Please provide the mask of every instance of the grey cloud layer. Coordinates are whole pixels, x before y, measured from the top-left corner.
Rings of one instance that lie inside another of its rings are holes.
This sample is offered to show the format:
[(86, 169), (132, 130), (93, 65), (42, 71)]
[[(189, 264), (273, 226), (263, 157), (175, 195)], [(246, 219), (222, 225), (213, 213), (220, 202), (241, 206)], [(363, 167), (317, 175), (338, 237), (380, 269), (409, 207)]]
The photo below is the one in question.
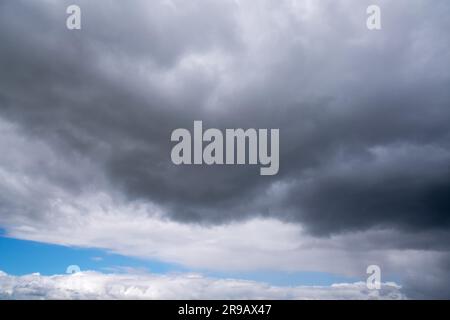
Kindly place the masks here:
[[(447, 36), (449, 6), (445, 1), (382, 2), (384, 29), (376, 34), (365, 29), (364, 3), (353, 1), (344, 4), (322, 1), (309, 9), (300, 2), (200, 2), (155, 2), (135, 1), (131, 4), (119, 4), (108, 1), (82, 2), (83, 30), (69, 33), (64, 27), (63, 2), (33, 3), (7, 0), (1, 4), (1, 116), (18, 124), (30, 135), (43, 139), (63, 155), (85, 157), (98, 165), (98, 170), (130, 197), (155, 201), (167, 207), (173, 218), (184, 221), (219, 222), (257, 215), (266, 215), (303, 222), (319, 233), (365, 228), (379, 224), (417, 228), (448, 228), (449, 224), (449, 101), (449, 40)], [(202, 119), (206, 126), (223, 128), (246, 127), (281, 128), (281, 173), (274, 178), (258, 177), (254, 167), (176, 167), (170, 163), (170, 131), (179, 127), (190, 127), (195, 119)], [(284, 186), (285, 194), (268, 204), (267, 193), (279, 184)], [(66, 181), (73, 187), (83, 188), (83, 181)]]
[[(64, 28), (66, 2), (3, 1), (0, 5), (0, 115), (5, 123), (14, 123), (24, 140), (42, 141), (42, 148), (18, 151), (17, 163), (3, 163), (7, 173), (24, 172), (55, 189), (20, 190), (6, 189), (0, 198), (2, 219), (10, 215), (31, 217), (42, 221), (53, 218), (48, 214), (45, 191), (57, 193), (58, 188), (75, 194), (101, 188), (108, 192), (116, 192), (131, 200), (150, 201), (164, 207), (170, 218), (178, 221), (214, 224), (258, 216), (271, 217), (301, 223), (310, 231), (320, 235), (368, 229), (377, 226), (412, 231), (440, 230), (429, 246), (446, 251), (450, 218), (450, 125), (450, 40), (448, 36), (450, 5), (447, 1), (378, 1), (383, 9), (383, 31), (370, 33), (365, 27), (365, 9), (369, 3), (362, 1), (219, 1), (135, 1), (124, 3), (101, 1), (79, 1), (83, 14), (82, 31), (72, 33)], [(203, 120), (204, 126), (222, 128), (280, 128), (280, 174), (274, 177), (260, 177), (256, 167), (177, 167), (170, 162), (170, 134), (173, 129), (192, 126), (194, 120)], [(28, 156), (41, 160), (29, 163), (19, 155)], [(3, 137), (4, 150), (15, 150)], [(422, 248), (424, 244), (409, 242), (410, 248)], [(393, 241), (391, 247), (406, 246)]]

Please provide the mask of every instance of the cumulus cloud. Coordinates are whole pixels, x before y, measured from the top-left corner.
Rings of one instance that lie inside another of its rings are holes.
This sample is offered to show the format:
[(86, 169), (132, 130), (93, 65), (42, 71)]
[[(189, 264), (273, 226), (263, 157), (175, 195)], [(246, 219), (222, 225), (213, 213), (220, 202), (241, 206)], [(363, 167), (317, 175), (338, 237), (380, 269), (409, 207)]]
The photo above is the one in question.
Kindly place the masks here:
[(400, 286), (394, 283), (382, 283), (380, 290), (375, 291), (369, 290), (364, 282), (334, 284), (330, 286), (319, 286), (279, 287), (253, 281), (248, 281), (233, 279), (214, 279), (195, 274), (156, 275), (152, 274), (104, 274), (96, 272), (84, 272), (68, 275), (43, 276), (35, 274), (17, 277), (0, 272), (0, 299), (147, 299), (286, 299), (405, 299)]
[[(365, 29), (366, 7), (374, 1), (192, 1), (79, 1), (83, 14), (82, 30), (73, 33), (65, 29), (65, 9), (70, 1), (33, 2), (17, 0), (0, 3), (0, 131), (0, 148), (5, 151), (0, 158), (0, 223), (9, 236), (67, 245), (105, 248), (122, 254), (160, 259), (198, 268), (244, 270), (266, 269), (289, 270), (314, 270), (359, 275), (373, 262), (389, 272), (407, 274), (405, 287), (417, 296), (450, 296), (449, 290), (440, 285), (449, 279), (450, 195), (450, 129), (449, 125), (450, 41), (448, 36), (450, 7), (447, 1), (376, 1), (383, 9), (383, 30), (375, 33)], [(253, 166), (174, 166), (170, 159), (170, 132), (178, 127), (190, 128), (194, 120), (203, 120), (204, 126), (220, 128), (280, 128), (280, 173), (275, 177), (261, 177)], [(411, 281), (426, 271), (428, 262), (437, 275)]]

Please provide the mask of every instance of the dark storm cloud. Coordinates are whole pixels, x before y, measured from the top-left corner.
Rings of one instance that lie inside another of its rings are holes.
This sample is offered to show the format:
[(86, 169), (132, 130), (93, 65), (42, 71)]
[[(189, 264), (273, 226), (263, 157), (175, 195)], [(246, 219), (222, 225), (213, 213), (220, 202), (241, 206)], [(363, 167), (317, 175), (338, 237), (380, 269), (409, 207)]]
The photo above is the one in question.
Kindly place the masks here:
[[(90, 175), (104, 175), (114, 190), (120, 190), (130, 199), (144, 199), (165, 206), (173, 219), (192, 222), (215, 223), (261, 215), (301, 222), (312, 231), (321, 234), (383, 226), (411, 229), (447, 229), (450, 225), (449, 211), (450, 109), (450, 41), (448, 37), (450, 6), (446, 1), (409, 1), (383, 2), (383, 31), (369, 32), (365, 27), (365, 3), (358, 1), (342, 3), (322, 1), (310, 16), (302, 16), (302, 8), (289, 7), (287, 2), (236, 3), (232, 1), (148, 2), (79, 1), (83, 16), (81, 32), (65, 30), (65, 9), (69, 2), (2, 1), (0, 15), (0, 116), (18, 125), (28, 137), (45, 141), (63, 159), (79, 157), (95, 165)], [(205, 127), (230, 128), (280, 128), (280, 173), (275, 177), (260, 177), (256, 167), (176, 167), (170, 160), (170, 133), (178, 127), (191, 128), (194, 120), (203, 120)], [(31, 170), (40, 175), (56, 175), (53, 181), (64, 188), (76, 190), (86, 188), (86, 181), (64, 172), (57, 174), (36, 164)]]

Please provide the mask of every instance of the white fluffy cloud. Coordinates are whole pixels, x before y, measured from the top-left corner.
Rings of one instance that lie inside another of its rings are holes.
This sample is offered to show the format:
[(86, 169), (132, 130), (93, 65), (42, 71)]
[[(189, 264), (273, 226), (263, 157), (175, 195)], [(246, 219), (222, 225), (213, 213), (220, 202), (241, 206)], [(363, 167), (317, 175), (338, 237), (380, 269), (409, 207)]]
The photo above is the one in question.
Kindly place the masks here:
[(364, 282), (335, 284), (328, 286), (314, 286), (278, 287), (259, 282), (229, 279), (219, 279), (209, 278), (194, 274), (152, 275), (154, 274), (103, 274), (95, 272), (85, 272), (69, 275), (44, 276), (37, 274), (16, 277), (0, 272), (0, 299), (7, 299), (404, 299), (405, 295), (401, 291), (401, 287), (394, 283), (383, 283), (380, 290), (374, 291), (368, 290)]

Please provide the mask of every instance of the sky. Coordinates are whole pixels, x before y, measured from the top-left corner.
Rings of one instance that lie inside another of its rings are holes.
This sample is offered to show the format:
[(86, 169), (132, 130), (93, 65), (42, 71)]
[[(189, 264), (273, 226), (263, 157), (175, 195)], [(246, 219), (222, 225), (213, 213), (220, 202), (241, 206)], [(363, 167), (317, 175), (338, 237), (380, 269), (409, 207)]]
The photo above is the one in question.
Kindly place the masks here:
[[(362, 299), (367, 298), (450, 299), (450, 124), (450, 90), (450, 4), (445, 0), (349, 0), (343, 1), (321, 0), (219, 0), (109, 1), (4, 0), (0, 4), (0, 224), (0, 298), (165, 298), (169, 297)], [(277, 175), (261, 176), (258, 167), (250, 165), (175, 165), (171, 160), (171, 133), (178, 128), (192, 129), (198, 119), (205, 128), (257, 128), (280, 129), (280, 166)], [(380, 266), (382, 289), (373, 293), (364, 285), (369, 265)], [(81, 9), (81, 30), (66, 29), (66, 8), (75, 2)], [(374, 4), (381, 8), (381, 30), (368, 30), (366, 7)], [(81, 273), (73, 275), (65, 272), (69, 265), (80, 265)], [(197, 286), (193, 294), (188, 287)]]

